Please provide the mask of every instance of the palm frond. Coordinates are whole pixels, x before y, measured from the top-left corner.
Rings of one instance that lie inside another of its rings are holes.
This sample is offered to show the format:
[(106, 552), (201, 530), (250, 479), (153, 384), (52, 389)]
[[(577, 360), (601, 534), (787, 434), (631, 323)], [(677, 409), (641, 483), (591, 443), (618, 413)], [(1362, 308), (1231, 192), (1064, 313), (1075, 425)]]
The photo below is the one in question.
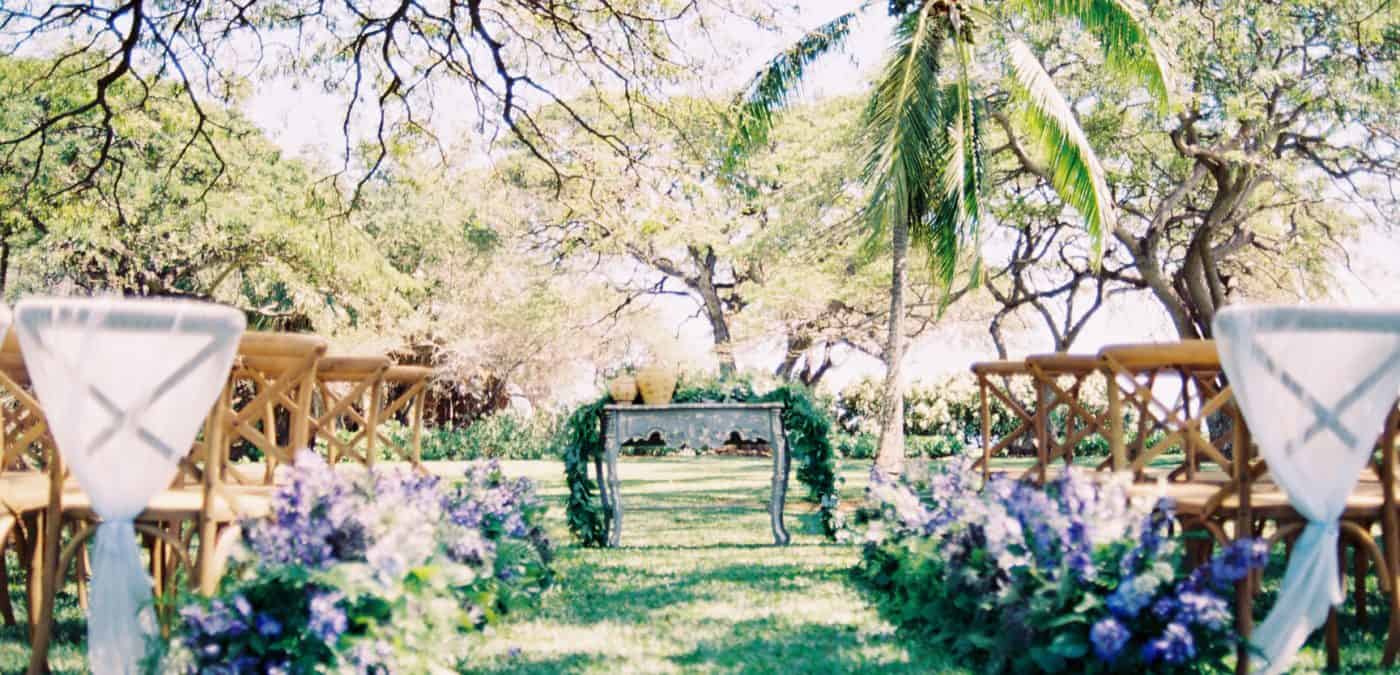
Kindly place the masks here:
[(730, 168), (754, 148), (766, 143), (773, 124), (773, 114), (785, 106), (797, 92), (809, 66), (823, 55), (842, 48), (849, 35), (857, 15), (870, 3), (866, 3), (854, 11), (841, 15), (804, 35), (791, 46), (768, 62), (749, 82), (735, 101), (729, 147), (725, 164)]
[(935, 147), (936, 160), (942, 168), (941, 185), (931, 215), (911, 231), (911, 238), (926, 248), (931, 272), (946, 288), (951, 287), (960, 251), (967, 243), (978, 239), (982, 217), (982, 196), (985, 174), (983, 136), (984, 132), (982, 102), (975, 94), (969, 72), (970, 46), (959, 40), (957, 50), (960, 71), (958, 79), (943, 89), (940, 96), (941, 116), (947, 123), (947, 143)]
[(1012, 0), (1013, 7), (1036, 19), (1069, 18), (1076, 20), (1100, 42), (1107, 65), (1119, 73), (1142, 81), (1159, 104), (1164, 108), (1170, 105), (1172, 89), (1169, 61), (1159, 43), (1153, 36), (1142, 18), (1147, 12), (1134, 0)]
[(1093, 243), (1095, 260), (1101, 253), (1104, 233), (1113, 229), (1115, 221), (1112, 199), (1107, 187), (1104, 170), (1077, 121), (1072, 110), (1029, 47), (1020, 40), (1012, 39), (1009, 43), (1009, 60), (1013, 77), (1012, 93), (1019, 100), (1020, 126), (1047, 160), (1050, 169), (1052, 185), (1059, 195), (1084, 218)]
[(892, 52), (870, 98), (864, 117), (864, 130), (870, 147), (863, 175), (870, 192), (863, 213), (868, 233), (867, 254), (884, 243), (892, 224), (901, 222), (910, 225), (912, 231), (927, 217), (942, 175), (942, 148), (947, 145), (947, 128), (938, 82), (940, 53), (950, 30), (946, 17), (929, 1), (918, 11), (903, 15), (895, 29)]

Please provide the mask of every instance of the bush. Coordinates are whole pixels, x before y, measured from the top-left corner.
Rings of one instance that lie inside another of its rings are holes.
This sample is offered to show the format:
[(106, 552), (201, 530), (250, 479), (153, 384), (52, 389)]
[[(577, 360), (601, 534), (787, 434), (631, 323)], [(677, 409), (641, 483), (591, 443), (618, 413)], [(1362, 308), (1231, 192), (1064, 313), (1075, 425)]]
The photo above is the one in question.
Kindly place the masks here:
[(872, 475), (870, 506), (856, 518), (868, 526), (862, 559), (854, 574), (890, 621), (963, 661), (984, 664), (986, 672), (1192, 672), (1221, 666), (1234, 647), (1233, 616), (1220, 593), (1268, 560), (1267, 547), (1249, 539), (1228, 546), (1211, 564), (1184, 575), (1178, 542), (1166, 536), (1172, 519), (1168, 501), (1128, 499), (1124, 482), (1096, 483), (1072, 470), (1045, 489), (1011, 479), (996, 479), (979, 493), (980, 478), (964, 461), (946, 462), (923, 483), (889, 482)]
[[(421, 459), (425, 461), (460, 461), (482, 459), (537, 459), (557, 457), (561, 453), (558, 438), (562, 418), (552, 413), (538, 413), (528, 416), (509, 411), (502, 411), (481, 418), (466, 428), (424, 428), (421, 443)], [(411, 439), (411, 429), (395, 421), (385, 424), (385, 433), (394, 443), (406, 448)]]
[(408, 470), (338, 472), (309, 452), (303, 452), (294, 466), (283, 469), (270, 517), (247, 525), (234, 562), (215, 597), (188, 599), (168, 641), (157, 637), (152, 643), (151, 669), (165, 673), (250, 672), (265, 673), (382, 672), (453, 672), (459, 670), (472, 635), (544, 590), (550, 581), (550, 546), (538, 526), (544, 510), (528, 480), (507, 481), (495, 462), (472, 464), (463, 483), (451, 486)]

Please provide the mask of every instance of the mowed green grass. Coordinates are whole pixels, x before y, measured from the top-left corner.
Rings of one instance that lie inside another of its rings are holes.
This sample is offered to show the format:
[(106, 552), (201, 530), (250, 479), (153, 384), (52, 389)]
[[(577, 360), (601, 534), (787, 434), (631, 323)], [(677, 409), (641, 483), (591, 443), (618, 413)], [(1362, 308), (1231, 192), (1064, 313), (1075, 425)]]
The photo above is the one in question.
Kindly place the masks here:
[[(794, 543), (774, 548), (766, 512), (771, 465), (767, 459), (720, 457), (623, 458), (622, 467), (624, 516), (623, 547), (607, 551), (573, 546), (564, 522), (562, 467), (557, 461), (505, 461), (507, 473), (536, 479), (550, 507), (546, 525), (558, 545), (557, 584), (537, 606), (513, 614), (479, 641), (469, 673), (836, 673), (979, 673), (978, 664), (960, 664), (895, 632), (849, 581), (848, 572), (859, 556), (859, 547), (826, 543), (794, 477), (791, 487), (787, 521)], [(1344, 672), (1378, 672), (1387, 615), (1372, 578), (1371, 621), (1358, 626), (1348, 605), (1342, 622)], [(58, 637), (52, 658), (56, 673), (86, 673), (82, 643), (86, 624), (70, 594), (60, 601)], [(0, 673), (22, 672), (29, 656), (22, 627), (0, 628)], [(855, 500), (863, 493), (869, 462), (850, 461), (842, 464), (843, 495)], [(1294, 672), (1320, 672), (1325, 662), (1318, 631)], [(434, 468), (446, 477), (460, 473), (460, 466), (444, 462)], [(22, 589), (12, 574), (11, 594), (22, 612)], [(1266, 589), (1276, 585), (1282, 570), (1274, 569)], [(1025, 466), (1025, 460), (1005, 460), (1001, 467)]]
[[(849, 582), (847, 570), (857, 561), (858, 548), (825, 542), (810, 506), (800, 499), (801, 485), (793, 479), (787, 522), (794, 541), (788, 547), (774, 547), (766, 509), (770, 490), (771, 462), (764, 459), (704, 457), (696, 458), (625, 458), (620, 469), (624, 515), (621, 548), (594, 551), (564, 545), (558, 560), (559, 583), (536, 610), (507, 622), (487, 637), (474, 673), (612, 673), (963, 672), (946, 661), (899, 639)], [(564, 494), (556, 463), (538, 472), (533, 463), (510, 463), (510, 470), (539, 478), (549, 498), (561, 500)], [(867, 465), (853, 462), (843, 473), (850, 495), (863, 491)], [(558, 541), (569, 542), (561, 512), (550, 514), (551, 535)]]

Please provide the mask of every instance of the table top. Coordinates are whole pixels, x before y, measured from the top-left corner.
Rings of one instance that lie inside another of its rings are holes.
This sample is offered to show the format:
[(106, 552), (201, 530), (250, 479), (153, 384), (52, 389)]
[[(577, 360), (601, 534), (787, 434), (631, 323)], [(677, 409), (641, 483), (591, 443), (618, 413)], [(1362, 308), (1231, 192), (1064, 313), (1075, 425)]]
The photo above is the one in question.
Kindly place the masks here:
[(782, 409), (785, 405), (777, 402), (745, 403), (703, 402), (701, 403), (677, 403), (661, 405), (635, 404), (611, 404), (604, 406), (604, 410), (609, 412), (685, 410), (701, 410), (706, 411), (729, 410), (764, 409)]

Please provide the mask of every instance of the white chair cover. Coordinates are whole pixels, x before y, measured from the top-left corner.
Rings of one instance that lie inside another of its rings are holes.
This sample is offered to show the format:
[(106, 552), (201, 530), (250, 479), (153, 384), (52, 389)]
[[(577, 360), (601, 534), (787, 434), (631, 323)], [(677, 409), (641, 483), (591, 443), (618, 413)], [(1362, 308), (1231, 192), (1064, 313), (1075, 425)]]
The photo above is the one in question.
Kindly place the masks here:
[(62, 456), (102, 520), (95, 535), (92, 554), (93, 569), (88, 626), (89, 665), (95, 674), (136, 674), (155, 625), (152, 607), (152, 582), (143, 568), (133, 523), (154, 495), (169, 486), (227, 377), (245, 321), (235, 309), (197, 302), (106, 299), (29, 299), (18, 304), (16, 326), (24, 360)]
[(1254, 438), (1275, 482), (1286, 492), (1293, 507), (1309, 521), (1295, 545), (1275, 606), (1251, 638), (1267, 661), (1262, 672), (1277, 673), (1286, 669), (1310, 633), (1325, 621), (1330, 607), (1343, 601), (1338, 564), (1339, 518), (1372, 452), (1388, 412), (1400, 390), (1400, 312), (1299, 306), (1289, 307), (1228, 307), (1218, 314), (1213, 325), (1222, 364)]

